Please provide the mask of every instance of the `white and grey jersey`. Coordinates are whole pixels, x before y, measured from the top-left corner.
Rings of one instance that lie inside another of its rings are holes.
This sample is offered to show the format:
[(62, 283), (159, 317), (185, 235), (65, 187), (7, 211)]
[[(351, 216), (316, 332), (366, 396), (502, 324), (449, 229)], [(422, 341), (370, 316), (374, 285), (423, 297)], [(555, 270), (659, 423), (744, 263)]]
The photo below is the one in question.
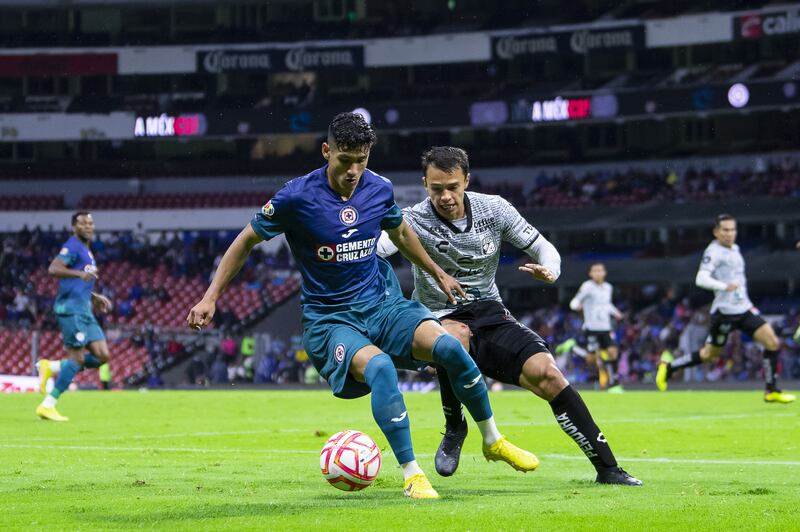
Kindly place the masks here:
[[(447, 273), (460, 282), (470, 301), (481, 300), (495, 300), (502, 303), (495, 281), (500, 255), (501, 244), (504, 240), (533, 256), (541, 256), (540, 264), (551, 270), (557, 278), (560, 273), (560, 257), (554, 247), (531, 225), (527, 222), (511, 204), (500, 196), (466, 192), (464, 200), (465, 218), (463, 223), (449, 221), (439, 215), (428, 198), (403, 210), (404, 219), (417, 234), (423, 246), (434, 261)], [(412, 265), (415, 288), (412, 297), (430, 309), (439, 318), (456, 309), (448, 301), (433, 278), (419, 267)], [(384, 256), (394, 253), (397, 249), (384, 233), (378, 245), (378, 253)]]
[(618, 312), (612, 301), (613, 286), (607, 282), (599, 284), (591, 280), (587, 280), (580, 286), (579, 290), (570, 303), (570, 307), (574, 310), (582, 309), (584, 322), (582, 329), (592, 331), (608, 331), (612, 330), (611, 316)]
[[(738, 245), (734, 244), (731, 248), (726, 247), (714, 240), (709, 244), (704, 253), (697, 275), (696, 284), (701, 287), (713, 290), (715, 295), (711, 309), (712, 313), (718, 311), (724, 314), (740, 314), (749, 311), (753, 306), (747, 291), (747, 280), (745, 274), (745, 262)], [(726, 291), (726, 286), (731, 283), (736, 283), (739, 287), (733, 291)]]

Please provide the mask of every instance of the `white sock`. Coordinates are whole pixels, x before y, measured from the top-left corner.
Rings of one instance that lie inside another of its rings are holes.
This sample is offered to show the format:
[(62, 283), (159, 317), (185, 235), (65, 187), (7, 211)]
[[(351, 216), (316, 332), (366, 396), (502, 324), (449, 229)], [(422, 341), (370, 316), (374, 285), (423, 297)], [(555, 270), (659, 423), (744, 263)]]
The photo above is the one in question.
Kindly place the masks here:
[(59, 360), (57, 361), (50, 361), (50, 368), (54, 375), (55, 374), (61, 373), (60, 372), (61, 361)]
[(57, 403), (57, 399), (51, 395), (48, 394), (43, 401), (42, 404), (45, 408), (51, 408), (55, 407)]
[(483, 438), (484, 444), (489, 445), (493, 444), (502, 437), (497, 428), (495, 422), (494, 418), (493, 416), (483, 421), (478, 421), (476, 422)]
[(402, 471), (403, 469), (404, 480), (406, 480), (414, 475), (423, 473), (422, 469), (418, 465), (416, 459), (401, 465)]

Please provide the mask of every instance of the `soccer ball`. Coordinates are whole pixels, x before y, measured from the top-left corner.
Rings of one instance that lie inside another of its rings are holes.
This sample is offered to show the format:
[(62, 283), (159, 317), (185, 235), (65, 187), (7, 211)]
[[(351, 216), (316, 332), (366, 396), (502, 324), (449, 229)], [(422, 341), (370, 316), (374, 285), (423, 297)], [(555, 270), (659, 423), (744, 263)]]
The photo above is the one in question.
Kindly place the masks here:
[(344, 491), (357, 491), (368, 487), (375, 479), (380, 471), (381, 463), (380, 449), (371, 437), (361, 432), (353, 430), (346, 430), (334, 434), (325, 444), (320, 454), (320, 465), (323, 476), (333, 486)]

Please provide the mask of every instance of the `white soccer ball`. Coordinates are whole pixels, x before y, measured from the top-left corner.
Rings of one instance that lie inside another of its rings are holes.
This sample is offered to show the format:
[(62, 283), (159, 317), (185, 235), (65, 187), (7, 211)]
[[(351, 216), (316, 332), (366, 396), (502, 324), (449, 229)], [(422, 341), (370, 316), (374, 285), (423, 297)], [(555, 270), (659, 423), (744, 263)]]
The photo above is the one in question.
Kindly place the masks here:
[(375, 479), (380, 471), (381, 463), (381, 456), (379, 447), (369, 435), (353, 430), (346, 430), (334, 434), (325, 444), (320, 455), (320, 465), (323, 476), (333, 486), (344, 491), (354, 491), (361, 490), (369, 486)]

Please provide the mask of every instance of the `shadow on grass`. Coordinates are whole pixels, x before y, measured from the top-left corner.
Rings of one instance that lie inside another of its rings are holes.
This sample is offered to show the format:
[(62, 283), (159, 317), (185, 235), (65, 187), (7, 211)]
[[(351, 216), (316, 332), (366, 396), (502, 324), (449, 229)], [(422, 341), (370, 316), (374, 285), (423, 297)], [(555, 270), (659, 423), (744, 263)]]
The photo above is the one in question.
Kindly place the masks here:
[[(405, 498), (399, 488), (366, 491), (358, 494), (332, 493), (321, 498), (318, 493), (314, 499), (267, 502), (211, 502), (207, 500), (200, 500), (185, 505), (153, 508), (159, 503), (154, 500), (146, 501), (146, 507), (131, 507), (129, 511), (106, 512), (95, 516), (97, 525), (142, 526), (163, 525), (172, 522), (183, 525), (191, 523), (201, 524), (209, 520), (236, 518), (272, 519), (287, 516), (317, 516), (346, 509), (350, 512), (374, 512), (382, 509), (402, 507), (415, 508), (419, 505), (457, 503), (480, 497), (525, 496), (538, 496), (551, 491), (543, 487), (462, 489), (448, 490), (445, 486), (439, 489), (442, 499), (438, 501), (413, 501)], [(80, 518), (87, 519), (83, 513)], [(298, 493), (298, 499), (303, 495)]]

